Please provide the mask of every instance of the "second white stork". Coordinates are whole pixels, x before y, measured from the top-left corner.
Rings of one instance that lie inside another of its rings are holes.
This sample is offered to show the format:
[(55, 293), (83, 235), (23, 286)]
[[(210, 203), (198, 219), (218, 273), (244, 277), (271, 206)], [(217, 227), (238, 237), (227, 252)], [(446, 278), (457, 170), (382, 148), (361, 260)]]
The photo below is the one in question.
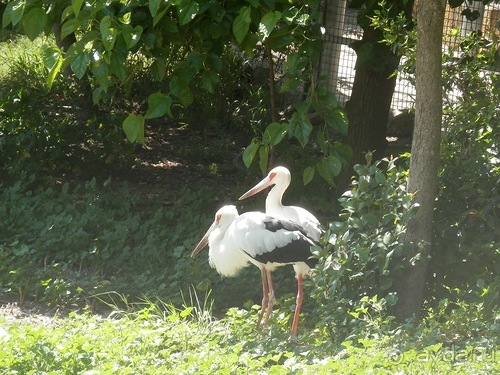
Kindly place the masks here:
[(222, 276), (234, 276), (237, 272), (251, 263), (257, 266), (261, 270), (263, 293), (262, 306), (257, 323), (257, 329), (260, 325), (265, 311), (266, 315), (263, 322), (263, 328), (267, 326), (268, 322), (275, 300), (271, 274), (277, 267), (292, 264), (297, 272), (298, 287), (297, 302), (291, 329), (292, 335), (297, 335), (298, 320), (303, 297), (302, 279), (318, 261), (312, 257), (311, 248), (316, 243), (305, 234), (304, 230), (297, 224), (290, 221), (277, 219), (260, 212), (249, 212), (239, 215), (235, 205), (225, 205), (215, 213), (215, 220), (193, 251), (191, 255), (193, 257), (209, 244), (209, 262)]
[(312, 238), (316, 241), (319, 241), (320, 237), (325, 233), (319, 221), (314, 215), (302, 207), (294, 206), (286, 206), (282, 204), (282, 200), (284, 193), (290, 184), (291, 180), (291, 175), (289, 170), (281, 165), (272, 169), (265, 178), (238, 199), (241, 200), (248, 198), (269, 187), (274, 185), (268, 194), (265, 202), (266, 214), (282, 219), (290, 220), (299, 224), (306, 230), (308, 236)]

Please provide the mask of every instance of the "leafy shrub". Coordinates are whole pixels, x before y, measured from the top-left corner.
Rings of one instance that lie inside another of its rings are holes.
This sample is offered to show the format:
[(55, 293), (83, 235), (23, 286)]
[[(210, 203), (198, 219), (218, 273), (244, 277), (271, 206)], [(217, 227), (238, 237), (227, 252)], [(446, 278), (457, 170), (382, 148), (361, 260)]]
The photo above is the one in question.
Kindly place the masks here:
[(81, 172), (88, 168), (88, 162), (109, 165), (123, 164), (131, 161), (133, 146), (125, 143), (121, 127), (120, 118), (111, 113), (101, 112), (92, 106), (88, 83), (76, 81), (70, 77), (58, 76), (49, 88), (47, 81), (42, 44), (51, 44), (50, 40), (38, 39), (34, 44), (18, 37), (14, 43), (4, 43), (0, 46), (3, 56), (0, 60), (7, 72), (0, 77), (0, 153), (2, 161), (0, 167), (17, 168), (21, 170), (40, 171), (64, 171)]
[(352, 189), (344, 194), (340, 200), (342, 208), (340, 220), (330, 223), (327, 235), (328, 242), (319, 251), (320, 261), (313, 278), (316, 287), (314, 297), (319, 305), (317, 313), (320, 326), (329, 331), (333, 340), (341, 340), (350, 335), (355, 335), (361, 331), (369, 332), (381, 324), (386, 324), (386, 313), (398, 298), (390, 291), (398, 273), (404, 266), (417, 261), (419, 256), (404, 243), (403, 237), (408, 223), (416, 208), (406, 190), (406, 179), (407, 173), (402, 167), (398, 167), (395, 160), (384, 159), (371, 164), (354, 166), (357, 176), (352, 185)]
[(430, 278), (429, 293), (438, 303), (441, 298), (456, 298), (448, 291), (453, 290), (469, 291), (471, 300), (483, 294), (490, 305), (498, 303), (500, 280), (500, 265), (498, 261), (500, 253), (499, 212), (499, 197), (497, 192), (500, 181), (499, 145), (500, 101), (500, 74), (494, 67), (499, 65), (498, 42), (486, 40), (480, 33), (473, 33), (463, 40), (459, 57), (447, 56), (445, 67), (445, 87), (448, 94), (454, 93), (456, 99), (445, 102), (442, 160), (443, 167), (440, 177), (440, 190), (435, 213), (435, 227), (429, 274)]

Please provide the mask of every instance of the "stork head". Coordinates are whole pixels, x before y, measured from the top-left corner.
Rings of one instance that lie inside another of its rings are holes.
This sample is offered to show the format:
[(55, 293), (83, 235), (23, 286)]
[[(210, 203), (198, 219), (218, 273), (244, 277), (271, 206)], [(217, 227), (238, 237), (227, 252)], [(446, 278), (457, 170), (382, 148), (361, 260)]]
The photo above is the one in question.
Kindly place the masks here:
[(237, 209), (234, 205), (225, 205), (216, 212), (214, 221), (203, 237), (199, 242), (193, 251), (190, 257), (193, 257), (203, 249), (209, 243), (211, 235), (213, 236), (219, 233), (223, 234), (229, 226), (239, 215)]
[(289, 185), (291, 180), (291, 176), (290, 172), (287, 168), (282, 166), (279, 166), (272, 169), (265, 178), (252, 188), (241, 196), (238, 200), (242, 200), (254, 195), (263, 190), (273, 185), (282, 186), (283, 191)]

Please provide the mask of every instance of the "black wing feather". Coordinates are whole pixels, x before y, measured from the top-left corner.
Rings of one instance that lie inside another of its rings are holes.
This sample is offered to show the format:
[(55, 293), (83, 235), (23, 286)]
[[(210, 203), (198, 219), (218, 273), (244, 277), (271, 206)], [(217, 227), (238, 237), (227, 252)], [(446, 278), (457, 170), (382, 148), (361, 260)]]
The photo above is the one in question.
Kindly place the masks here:
[(312, 269), (317, 263), (319, 259), (311, 258), (312, 255), (310, 247), (316, 245), (317, 243), (306, 235), (306, 233), (302, 226), (291, 221), (287, 220), (282, 220), (271, 217), (269, 217), (263, 222), (266, 229), (272, 232), (283, 230), (295, 232), (295, 231), (300, 232), (299, 238), (282, 247), (278, 247), (272, 251), (257, 255), (255, 259), (260, 262), (265, 264), (269, 262), (286, 264), (290, 264), (298, 262), (304, 262)]

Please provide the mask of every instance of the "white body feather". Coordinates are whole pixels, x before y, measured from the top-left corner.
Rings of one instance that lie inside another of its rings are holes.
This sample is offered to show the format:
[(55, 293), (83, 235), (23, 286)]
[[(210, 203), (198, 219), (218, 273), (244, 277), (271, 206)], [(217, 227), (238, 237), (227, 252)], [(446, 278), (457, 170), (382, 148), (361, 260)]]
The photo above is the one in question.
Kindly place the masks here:
[(281, 166), (279, 166), (272, 169), (264, 179), (239, 198), (240, 200), (245, 199), (261, 191), (270, 186), (274, 185), (268, 194), (265, 204), (266, 210), (266, 214), (280, 219), (284, 219), (292, 221), (302, 226), (306, 231), (307, 235), (318, 242), (324, 232), (318, 219), (311, 213), (302, 207), (292, 206), (284, 206), (282, 203), (282, 198), (291, 181), (291, 175), (288, 169)]
[(239, 215), (235, 206), (223, 206), (216, 214), (216, 219), (208, 231), (209, 257), (209, 264), (224, 276), (234, 276), (243, 268), (252, 263), (260, 268), (264, 267), (271, 271), (280, 266), (287, 264), (294, 264), (302, 270), (302, 274), (306, 274), (310, 269), (305, 262), (290, 262), (286, 263), (269, 261), (264, 264), (254, 258), (267, 253), (271, 253), (278, 248), (281, 248), (297, 240), (307, 241), (312, 247), (313, 243), (298, 230), (288, 230), (283, 228), (273, 231), (266, 228), (265, 222), (270, 220), (269, 215), (258, 212), (249, 212)]

